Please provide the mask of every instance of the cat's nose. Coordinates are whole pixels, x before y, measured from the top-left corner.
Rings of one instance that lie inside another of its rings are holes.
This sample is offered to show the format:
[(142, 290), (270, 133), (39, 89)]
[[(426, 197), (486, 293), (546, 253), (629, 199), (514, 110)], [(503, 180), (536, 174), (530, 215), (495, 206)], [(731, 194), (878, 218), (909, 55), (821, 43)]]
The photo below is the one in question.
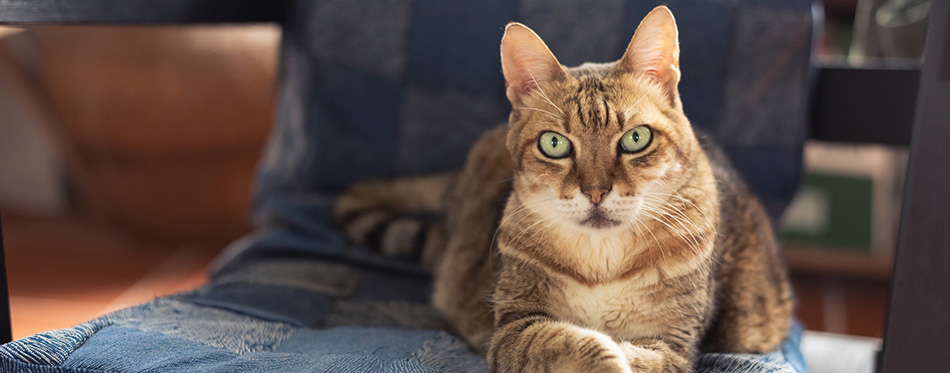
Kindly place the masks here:
[(602, 202), (604, 195), (610, 191), (609, 189), (599, 188), (588, 190), (583, 191), (583, 193), (587, 194), (593, 204), (598, 205)]

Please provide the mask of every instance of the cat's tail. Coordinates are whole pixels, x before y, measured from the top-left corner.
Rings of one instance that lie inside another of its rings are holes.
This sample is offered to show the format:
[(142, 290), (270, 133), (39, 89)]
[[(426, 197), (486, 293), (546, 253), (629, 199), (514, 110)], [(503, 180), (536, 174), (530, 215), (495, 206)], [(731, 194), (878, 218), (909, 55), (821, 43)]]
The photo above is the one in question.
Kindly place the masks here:
[(444, 231), (441, 213), (446, 193), (458, 177), (458, 171), (414, 178), (369, 181), (354, 184), (339, 197), (334, 207), (334, 218), (341, 226), (348, 237), (358, 244), (373, 248), (388, 256), (415, 257), (420, 258), (426, 268), (433, 263), (437, 254), (432, 248), (444, 246)]

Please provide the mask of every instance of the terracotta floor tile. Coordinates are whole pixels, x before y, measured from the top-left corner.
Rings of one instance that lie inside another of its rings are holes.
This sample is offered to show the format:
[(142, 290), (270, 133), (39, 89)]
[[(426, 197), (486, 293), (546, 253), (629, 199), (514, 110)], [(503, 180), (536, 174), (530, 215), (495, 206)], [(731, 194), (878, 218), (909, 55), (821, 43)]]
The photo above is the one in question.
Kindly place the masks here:
[(45, 247), (38, 245), (25, 249), (12, 246), (7, 252), (7, 266), (10, 295), (30, 296), (40, 298), (99, 302), (110, 303), (127, 288), (134, 284), (157, 265), (163, 257), (152, 253), (78, 253), (72, 249), (57, 247)]
[(207, 281), (206, 267), (213, 258), (204, 252), (183, 248), (171, 255), (145, 275), (137, 282), (124, 290), (109, 306), (110, 311), (123, 308), (145, 302), (157, 297), (193, 289), (203, 284)]
[(36, 216), (20, 214), (3, 210), (4, 241), (8, 250), (15, 250), (22, 247), (30, 248), (39, 244), (45, 247), (58, 247), (78, 252), (119, 253), (127, 253), (131, 248), (146, 253), (168, 251), (170, 246), (145, 240), (105, 223), (93, 221), (83, 216), (74, 214), (68, 215)]
[(10, 296), (13, 338), (15, 339), (45, 331), (70, 327), (102, 315), (108, 304), (103, 303), (36, 298), (20, 296)]
[(74, 216), (60, 217), (35, 217), (12, 215), (4, 211), (3, 225), (13, 329), (16, 338), (48, 330), (72, 326), (108, 312), (151, 300), (155, 297), (195, 288), (206, 281), (205, 269), (216, 255), (216, 251), (204, 246), (173, 246), (150, 242), (126, 234), (115, 228)]

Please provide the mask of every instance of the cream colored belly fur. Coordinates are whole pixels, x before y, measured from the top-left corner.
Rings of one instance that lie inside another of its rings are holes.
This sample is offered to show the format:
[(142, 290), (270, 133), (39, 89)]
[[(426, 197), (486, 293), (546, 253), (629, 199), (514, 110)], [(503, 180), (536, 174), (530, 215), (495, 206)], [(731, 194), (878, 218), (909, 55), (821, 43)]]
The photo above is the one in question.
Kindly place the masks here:
[(639, 338), (661, 336), (667, 326), (660, 322), (654, 323), (648, 321), (658, 319), (651, 314), (665, 311), (655, 309), (656, 301), (644, 293), (644, 278), (637, 276), (633, 279), (589, 286), (567, 279), (558, 295), (553, 294), (553, 316), (580, 326), (603, 332), (616, 339), (632, 340)]
[[(712, 242), (707, 242), (702, 245), (701, 253), (684, 262), (662, 263), (652, 268), (647, 268), (622, 280), (607, 281), (592, 285), (587, 285), (568, 276), (553, 274), (559, 283), (551, 295), (551, 315), (579, 326), (603, 332), (616, 339), (629, 340), (662, 336), (670, 327), (668, 313), (679, 311), (662, 301), (665, 295), (657, 293), (663, 286), (656, 286), (661, 280), (668, 281), (690, 273), (703, 264), (712, 251)], [(563, 244), (550, 249), (558, 251), (561, 260), (584, 273), (598, 273), (600, 278), (616, 278), (624, 267), (620, 264), (634, 259), (647, 245), (630, 232), (616, 232), (612, 234), (591, 235), (567, 229), (557, 229), (554, 233)], [(503, 253), (542, 264), (502, 243), (499, 247)]]
[[(669, 327), (667, 312), (677, 312), (661, 300), (665, 295), (654, 293), (659, 289), (655, 286), (661, 279), (670, 280), (689, 273), (702, 264), (711, 251), (712, 245), (707, 243), (703, 250), (703, 255), (699, 255), (686, 262), (660, 264), (656, 267), (642, 270), (638, 273), (625, 279), (590, 285), (585, 284), (566, 276), (559, 276), (560, 290), (552, 293), (552, 315), (580, 326), (603, 332), (616, 339), (632, 340), (639, 338), (659, 337), (665, 333)], [(641, 250), (632, 248), (635, 238), (625, 233), (601, 238), (579, 235), (572, 237), (564, 237), (565, 242), (571, 242), (572, 249), (560, 252), (564, 258), (576, 265), (587, 264), (587, 271), (615, 276), (621, 267), (615, 264), (629, 260)]]

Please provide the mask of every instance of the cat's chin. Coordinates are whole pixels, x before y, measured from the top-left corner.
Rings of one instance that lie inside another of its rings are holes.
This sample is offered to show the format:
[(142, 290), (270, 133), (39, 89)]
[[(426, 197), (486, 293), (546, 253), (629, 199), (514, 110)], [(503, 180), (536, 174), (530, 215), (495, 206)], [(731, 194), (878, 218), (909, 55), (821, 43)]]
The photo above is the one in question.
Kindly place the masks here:
[(594, 208), (588, 217), (580, 222), (580, 225), (588, 228), (599, 229), (607, 229), (614, 228), (620, 225), (622, 221), (611, 219), (604, 211)]

